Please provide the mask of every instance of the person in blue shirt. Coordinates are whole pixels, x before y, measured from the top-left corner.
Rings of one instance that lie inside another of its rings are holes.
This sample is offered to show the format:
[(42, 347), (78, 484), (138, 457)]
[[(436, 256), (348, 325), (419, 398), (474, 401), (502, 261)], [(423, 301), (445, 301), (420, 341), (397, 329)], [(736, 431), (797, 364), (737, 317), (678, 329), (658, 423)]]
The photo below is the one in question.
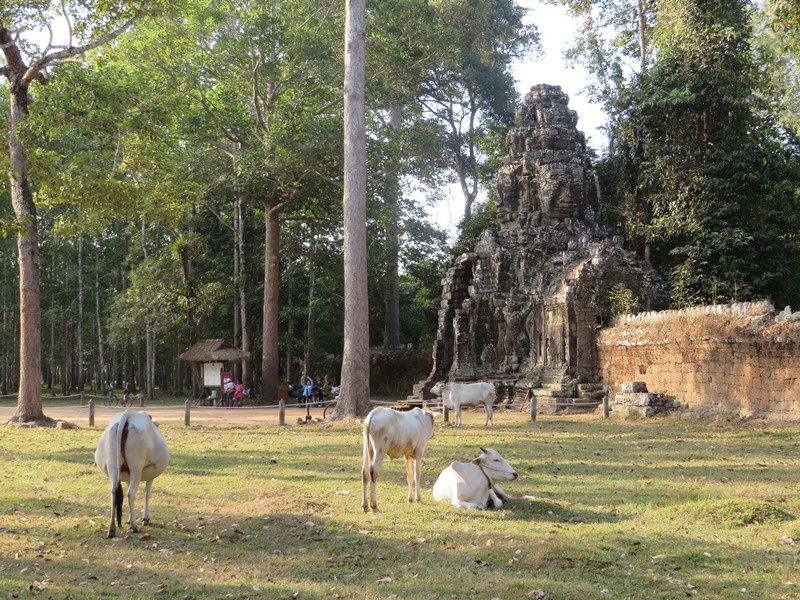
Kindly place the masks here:
[(301, 377), (301, 384), (303, 387), (303, 397), (305, 402), (308, 403), (312, 401), (313, 399), (314, 382), (311, 376), (307, 375), (304, 380)]

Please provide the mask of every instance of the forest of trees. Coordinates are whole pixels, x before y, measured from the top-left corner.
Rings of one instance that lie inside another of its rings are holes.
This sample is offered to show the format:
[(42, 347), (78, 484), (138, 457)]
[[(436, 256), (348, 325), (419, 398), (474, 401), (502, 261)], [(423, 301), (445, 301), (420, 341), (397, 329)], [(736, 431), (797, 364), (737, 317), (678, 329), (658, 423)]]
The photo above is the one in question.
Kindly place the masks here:
[[(7, 85), (0, 99), (6, 138), (0, 162), (11, 175), (0, 182), (0, 394), (44, 388), (60, 393), (129, 382), (146, 395), (191, 393), (192, 372), (175, 357), (199, 338), (224, 337), (254, 355), (241, 373), (264, 401), (274, 401), (277, 382), (343, 353), (344, 339), (343, 193), (348, 184), (344, 171), (345, 5), (338, 0), (44, 1), (7, 0), (0, 8), (0, 76)], [(629, 245), (647, 257), (669, 282), (675, 306), (766, 297), (781, 305), (800, 300), (800, 73), (800, 18), (794, 0), (753, 4), (739, 0), (559, 0), (584, 21), (569, 55), (592, 73), (591, 94), (607, 110), (609, 145), (596, 159), (603, 190), (603, 218), (627, 236)], [(431, 348), (443, 274), (456, 252), (467, 250), (481, 230), (495, 222), (490, 188), (517, 100), (511, 68), (515, 60), (539, 51), (537, 31), (514, 0), (367, 0), (365, 75), (367, 284), (370, 346)], [(426, 202), (454, 182), (461, 191), (465, 216), (455, 246), (426, 217)]]

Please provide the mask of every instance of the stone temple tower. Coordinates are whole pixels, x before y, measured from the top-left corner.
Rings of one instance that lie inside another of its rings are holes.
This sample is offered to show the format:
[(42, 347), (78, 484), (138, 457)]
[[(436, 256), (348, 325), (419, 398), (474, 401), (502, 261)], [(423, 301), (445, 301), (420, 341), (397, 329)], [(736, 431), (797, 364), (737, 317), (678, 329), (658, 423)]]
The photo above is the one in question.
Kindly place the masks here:
[[(648, 264), (622, 246), (622, 239), (595, 222), (599, 199), (596, 179), (591, 170), (583, 134), (577, 130), (577, 113), (568, 108), (568, 97), (558, 86), (538, 85), (530, 89), (516, 115), (516, 126), (507, 133), (508, 154), (497, 174), (497, 208), (500, 230), (484, 230), (474, 251), (460, 256), (445, 276), (431, 375), (415, 387), (415, 396), (431, 398), (430, 389), (438, 381), (493, 381), (508, 399), (524, 393), (528, 386), (543, 387), (563, 404), (568, 398), (599, 399), (601, 392), (595, 338), (599, 328), (610, 319), (611, 291), (630, 290), (643, 311), (667, 305), (667, 287)], [(541, 393), (537, 393), (542, 408), (547, 409)]]

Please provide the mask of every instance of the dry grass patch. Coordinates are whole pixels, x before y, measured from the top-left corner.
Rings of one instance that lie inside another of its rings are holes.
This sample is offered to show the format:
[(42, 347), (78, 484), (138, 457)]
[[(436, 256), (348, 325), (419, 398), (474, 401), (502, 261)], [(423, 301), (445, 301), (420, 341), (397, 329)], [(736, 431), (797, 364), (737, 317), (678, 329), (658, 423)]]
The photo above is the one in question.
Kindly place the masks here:
[(504, 487), (517, 498), (499, 512), (461, 511), (433, 503), (427, 490), (420, 506), (405, 503), (404, 466), (397, 461), (385, 464), (378, 486), (380, 513), (364, 515), (360, 507), (360, 426), (198, 427), (162, 426), (174, 458), (153, 489), (153, 525), (113, 541), (103, 538), (109, 511), (107, 482), (91, 463), (99, 430), (2, 430), (0, 445), (0, 594), (47, 597), (229, 598), (662, 598), (797, 597), (800, 586), (796, 514), (800, 514), (800, 461), (794, 453), (800, 435), (789, 429), (723, 427), (666, 419), (651, 423), (611, 423), (583, 417), (545, 418), (533, 426), (520, 414), (498, 413), (493, 431), (479, 425), (483, 414), (470, 413), (464, 428), (438, 427), (426, 458), (422, 480), (429, 489), (440, 470), (452, 461), (472, 459), (481, 444), (497, 448), (522, 476)]

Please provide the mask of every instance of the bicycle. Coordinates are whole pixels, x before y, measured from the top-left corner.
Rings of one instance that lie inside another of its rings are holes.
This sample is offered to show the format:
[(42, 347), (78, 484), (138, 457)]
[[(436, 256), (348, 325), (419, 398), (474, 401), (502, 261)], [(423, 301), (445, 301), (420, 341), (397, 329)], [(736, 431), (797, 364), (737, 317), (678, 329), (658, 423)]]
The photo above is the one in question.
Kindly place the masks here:
[(109, 407), (113, 407), (119, 405), (119, 399), (114, 392), (113, 388), (109, 388), (103, 401), (104, 406)]

